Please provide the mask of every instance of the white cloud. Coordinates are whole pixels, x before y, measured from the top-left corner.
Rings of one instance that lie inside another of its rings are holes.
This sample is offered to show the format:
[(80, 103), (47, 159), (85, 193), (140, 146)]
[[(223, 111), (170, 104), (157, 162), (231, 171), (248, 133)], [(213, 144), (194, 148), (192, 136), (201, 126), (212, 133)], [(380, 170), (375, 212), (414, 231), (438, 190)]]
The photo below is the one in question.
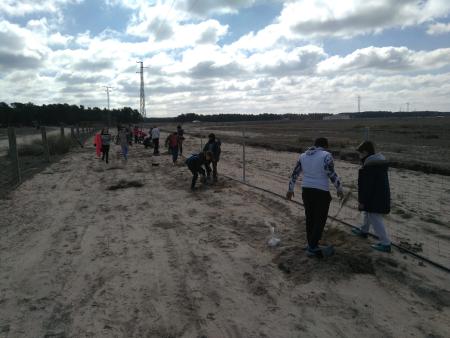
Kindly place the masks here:
[(436, 23), (429, 25), (429, 26), (427, 30), (427, 34), (432, 35), (438, 35), (450, 33), (450, 23), (444, 24), (446, 23)]
[[(158, 1), (150, 7), (148, 0), (105, 0), (108, 4), (126, 6), (135, 12), (126, 32), (106, 30), (96, 35), (83, 29), (79, 34), (65, 35), (53, 24), (52, 16), (36, 15), (24, 25), (0, 19), (0, 101), (16, 101), (41, 103), (64, 102), (105, 107), (106, 101), (103, 85), (114, 86), (111, 96), (111, 107), (126, 106), (138, 107), (139, 81), (137, 60), (143, 60), (146, 67), (145, 76), (148, 110), (152, 116), (175, 115), (185, 112), (337, 112), (354, 110), (356, 92), (363, 96), (364, 109), (397, 109), (400, 102), (409, 102), (419, 110), (421, 101), (428, 103), (427, 109), (447, 109), (450, 95), (450, 48), (417, 51), (404, 47), (369, 47), (353, 51), (346, 55), (328, 55), (324, 46), (313, 41), (325, 36), (343, 37), (380, 32), (390, 27), (400, 27), (431, 22), (447, 13), (450, 5), (447, 1), (429, 0), (419, 6), (417, 1), (403, 0), (395, 2), (384, 0), (351, 0), (337, 4), (331, 1), (307, 0), (285, 2), (278, 20), (258, 31), (249, 32), (233, 43), (226, 45), (219, 44), (231, 29), (217, 19), (205, 18), (210, 13), (233, 13), (263, 0), (234, 1), (178, 0), (171, 9), (172, 0)], [(32, 9), (59, 12), (63, 4), (72, 0), (47, 0)], [(5, 14), (5, 4), (13, 4), (8, 0), (0, 5)], [(392, 13), (385, 12), (389, 2)], [(33, 6), (34, 2), (21, 2)], [(32, 7), (25, 10), (31, 13)]]
[(29, 30), (3, 20), (4, 21), (0, 21), (0, 68), (4, 70), (9, 69), (39, 67), (50, 50), (41, 40), (38, 35)]
[(32, 0), (2, 0), (0, 3), (0, 14), (5, 14), (11, 16), (23, 16), (34, 13), (55, 13), (60, 11), (60, 7), (63, 5), (83, 2), (85, 0), (38, 0), (40, 1)]
[(333, 36), (347, 38), (361, 34), (378, 33), (386, 29), (396, 27), (405, 27), (420, 24), (438, 18), (447, 16), (450, 12), (450, 2), (446, 0), (429, 0), (425, 1), (411, 0), (392, 1), (388, 0), (369, 0), (335, 1), (309, 0), (300, 0), (286, 4), (278, 20), (281, 24), (288, 26), (295, 34), (304, 37), (328, 37)]
[(364, 69), (374, 70), (391, 71), (397, 72), (402, 71), (421, 71), (429, 69), (438, 69), (442, 67), (450, 65), (450, 48), (446, 48), (429, 51), (420, 51), (416, 52), (405, 47), (367, 47), (369, 48), (359, 49), (348, 55), (344, 56), (333, 56), (323, 61), (318, 64), (318, 73), (323, 74), (352, 71)]

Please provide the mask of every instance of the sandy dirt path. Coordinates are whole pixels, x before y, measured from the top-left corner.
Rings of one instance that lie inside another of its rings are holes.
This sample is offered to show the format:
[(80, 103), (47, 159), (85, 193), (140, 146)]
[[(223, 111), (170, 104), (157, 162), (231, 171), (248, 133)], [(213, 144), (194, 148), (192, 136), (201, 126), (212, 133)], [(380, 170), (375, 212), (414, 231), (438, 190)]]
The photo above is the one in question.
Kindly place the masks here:
[[(25, 183), (5, 199), (0, 200), (0, 337), (316, 337), (450, 337), (450, 295), (449, 276), (399, 253), (385, 255), (371, 252), (366, 243), (358, 241), (338, 229), (330, 228), (325, 239), (336, 244), (337, 255), (320, 261), (306, 258), (302, 249), (305, 243), (302, 212), (297, 206), (224, 179), (215, 186), (203, 187), (194, 194), (188, 190), (190, 175), (184, 166), (172, 166), (168, 156), (154, 158), (141, 146), (131, 148), (128, 164), (117, 159), (115, 147), (109, 166), (94, 158), (94, 148), (88, 147), (74, 152)], [(274, 250), (266, 246), (270, 225), (277, 226), (283, 244)]]

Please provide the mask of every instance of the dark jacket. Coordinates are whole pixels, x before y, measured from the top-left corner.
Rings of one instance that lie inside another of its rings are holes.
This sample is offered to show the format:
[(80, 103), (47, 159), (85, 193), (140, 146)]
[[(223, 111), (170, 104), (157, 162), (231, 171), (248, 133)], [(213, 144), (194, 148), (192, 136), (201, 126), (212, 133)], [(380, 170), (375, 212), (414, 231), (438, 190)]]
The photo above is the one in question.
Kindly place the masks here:
[(194, 154), (189, 157), (185, 162), (189, 169), (194, 172), (198, 172), (202, 170), (201, 169), (202, 165), (205, 165), (206, 161), (205, 155), (202, 153), (198, 154)]
[(382, 154), (375, 154), (370, 156), (369, 156), (364, 160), (363, 165), (359, 170), (358, 177), (358, 200), (363, 206), (362, 210), (368, 212), (387, 214), (390, 212), (390, 190), (388, 174), (388, 163)]
[(219, 162), (218, 161), (220, 160), (221, 148), (221, 141), (217, 139), (213, 139), (215, 140), (209, 140), (205, 145), (203, 150), (204, 152), (211, 151), (213, 155), (213, 161)]

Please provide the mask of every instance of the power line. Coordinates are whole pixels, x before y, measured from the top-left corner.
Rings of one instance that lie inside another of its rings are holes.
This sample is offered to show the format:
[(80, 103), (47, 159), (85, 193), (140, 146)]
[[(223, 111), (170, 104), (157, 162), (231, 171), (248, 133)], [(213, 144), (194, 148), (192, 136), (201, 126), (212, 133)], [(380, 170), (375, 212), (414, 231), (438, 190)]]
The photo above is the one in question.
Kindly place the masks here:
[(159, 26), (155, 34), (155, 40), (159, 33), (168, 16), (172, 9), (176, 1), (177, 0), (173, 0), (169, 9), (166, 13), (166, 15), (165, 15), (163, 20), (161, 21)]

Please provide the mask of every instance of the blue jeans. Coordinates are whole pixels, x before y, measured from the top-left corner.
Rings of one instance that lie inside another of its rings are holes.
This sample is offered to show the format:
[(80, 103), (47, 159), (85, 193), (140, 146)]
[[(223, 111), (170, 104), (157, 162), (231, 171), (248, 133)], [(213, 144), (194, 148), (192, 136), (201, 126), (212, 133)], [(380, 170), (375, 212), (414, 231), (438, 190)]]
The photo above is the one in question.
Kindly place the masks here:
[(178, 157), (178, 146), (174, 147), (170, 147), (171, 152), (172, 156), (173, 163), (174, 162), (176, 162)]
[(123, 157), (124, 155), (125, 160), (127, 160), (128, 151), (128, 147), (127, 145), (123, 145), (121, 146)]

